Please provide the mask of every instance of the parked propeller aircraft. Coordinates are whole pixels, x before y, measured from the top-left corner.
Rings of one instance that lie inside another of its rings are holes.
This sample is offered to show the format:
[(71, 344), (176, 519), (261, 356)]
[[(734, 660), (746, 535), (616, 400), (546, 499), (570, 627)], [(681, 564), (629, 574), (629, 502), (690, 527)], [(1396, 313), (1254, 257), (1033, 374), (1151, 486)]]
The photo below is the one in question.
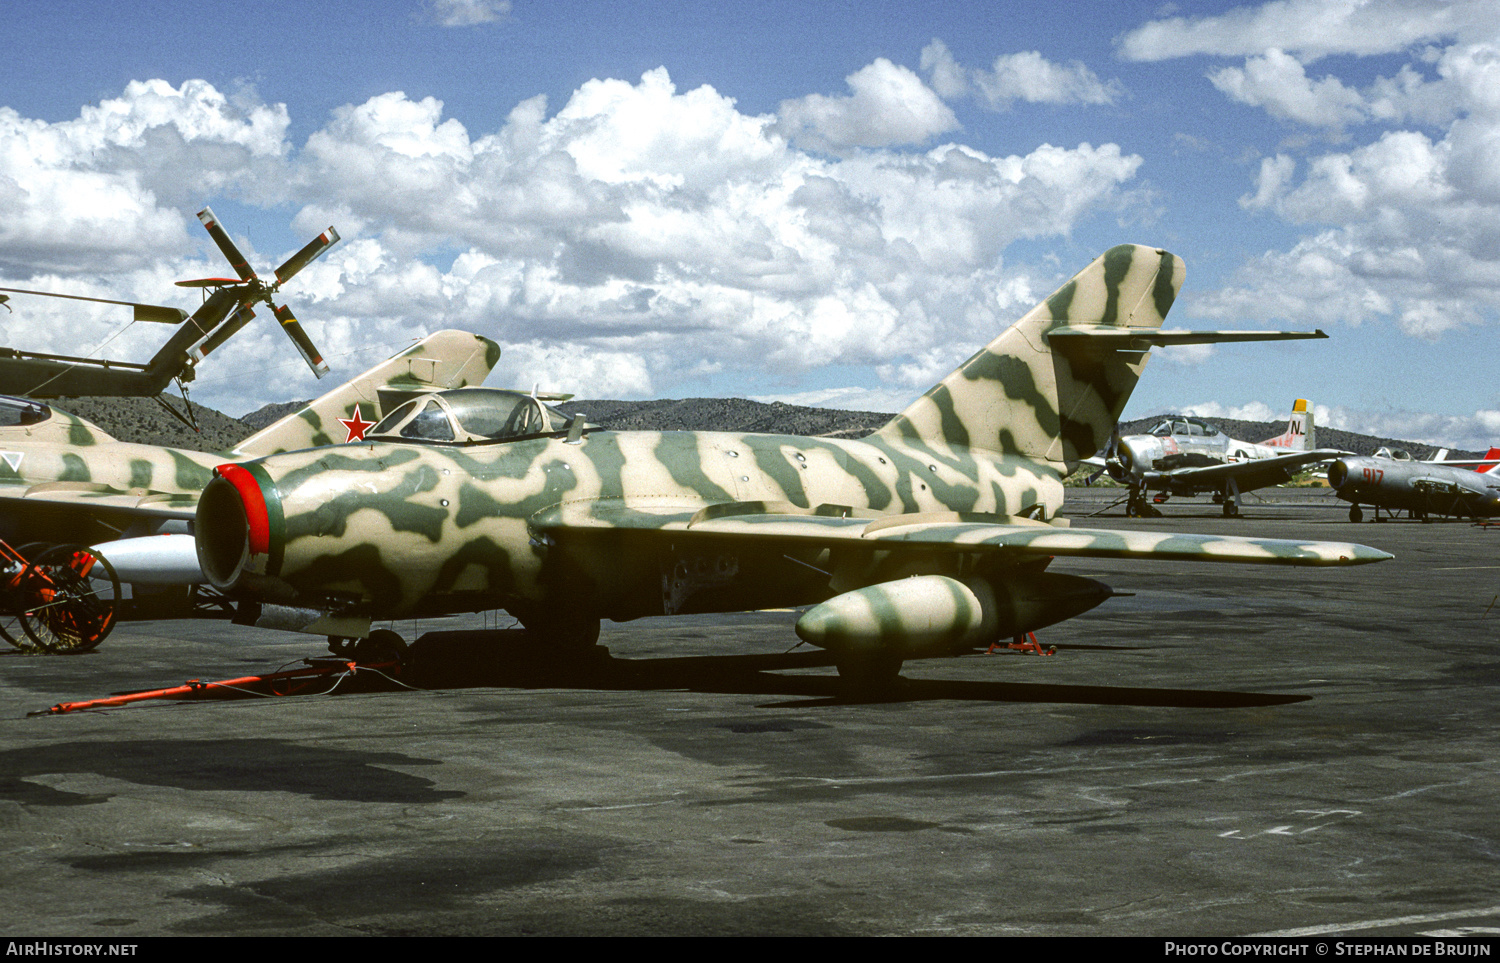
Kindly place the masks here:
[(273, 298), (284, 284), (340, 240), (332, 226), (275, 269), (275, 282), (267, 283), (250, 268), (209, 207), (197, 214), (215, 243), (237, 272), (238, 278), (209, 278), (175, 282), (180, 286), (200, 288), (210, 292), (192, 315), (178, 308), (15, 288), (0, 288), (6, 292), (133, 307), (135, 321), (179, 324), (178, 330), (147, 364), (139, 364), (0, 348), (0, 394), (39, 398), (157, 396), (174, 380), (190, 382), (195, 376), (195, 366), (254, 317), (254, 304), (263, 303), (269, 307), (318, 379), (330, 370), (289, 307), (275, 305)]
[(196, 528), (201, 569), (211, 585), (241, 600), (242, 618), (331, 636), (368, 637), (372, 621), (504, 608), (538, 641), (575, 656), (597, 641), (600, 619), (812, 605), (795, 626), (801, 639), (832, 651), (840, 673), (859, 685), (893, 679), (905, 658), (954, 652), (1049, 625), (1095, 607), (1113, 593), (1097, 580), (1046, 571), (1055, 556), (1347, 566), (1389, 558), (1388, 554), (1356, 544), (1075, 529), (1056, 517), (1063, 500), (1062, 476), (1106, 440), (1155, 345), (1296, 338), (1296, 333), (1159, 331), (1184, 277), (1183, 261), (1165, 251), (1123, 244), (1104, 254), (876, 433), (860, 441), (737, 433), (605, 431), (518, 392), (468, 388), (415, 399), (391, 412), (356, 445), (278, 455), (220, 468), (197, 505)]
[(1190, 416), (1167, 416), (1148, 433), (1114, 439), (1102, 459), (1093, 459), (1117, 481), (1130, 485), (1126, 514), (1135, 517), (1155, 517), (1162, 513), (1146, 498), (1150, 491), (1158, 491), (1155, 502), (1164, 504), (1171, 495), (1191, 496), (1211, 491), (1227, 518), (1240, 515), (1242, 493), (1288, 481), (1304, 467), (1349, 453), (1316, 447), (1313, 406), (1305, 399), (1296, 400), (1285, 433), (1257, 444), (1231, 438), (1210, 422)]
[(1500, 451), (1492, 448), (1481, 466), (1488, 465), (1483, 471), (1475, 471), (1442, 462), (1420, 462), (1402, 449), (1380, 448), (1374, 456), (1340, 458), (1329, 466), (1328, 479), (1338, 498), (1352, 503), (1349, 513), (1350, 522), (1360, 522), (1363, 517), (1362, 504), (1373, 505), (1377, 522), (1382, 508), (1391, 512), (1406, 509), (1411, 517), (1424, 520), (1430, 515), (1478, 518), (1500, 516), (1500, 465), (1491, 461)]
[[(244, 440), (229, 452), (209, 453), (119, 442), (88, 420), (34, 400), (0, 398), (0, 574), (0, 636), (24, 647), (35, 626), (22, 622), (36, 602), (22, 587), (25, 564), (41, 559), (46, 546), (106, 543), (96, 551), (121, 582), (139, 585), (186, 585), (201, 581), (191, 527), (195, 504), (217, 465), (288, 451), (357, 441), (388, 411), (420, 392), (478, 384), (487, 376), (501, 353), (496, 343), (468, 332), (438, 331)], [(77, 648), (102, 640), (103, 631), (86, 638), (62, 637), (60, 648)], [(5, 546), (28, 546), (17, 559)], [(65, 564), (77, 564), (65, 550)], [(104, 590), (118, 595), (118, 585)]]

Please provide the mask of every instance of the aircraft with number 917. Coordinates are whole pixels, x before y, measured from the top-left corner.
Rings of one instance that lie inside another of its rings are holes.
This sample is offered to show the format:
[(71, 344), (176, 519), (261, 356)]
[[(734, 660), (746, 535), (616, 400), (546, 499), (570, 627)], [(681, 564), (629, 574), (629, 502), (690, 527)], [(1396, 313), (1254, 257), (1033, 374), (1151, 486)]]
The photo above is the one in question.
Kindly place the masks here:
[(1060, 517), (1064, 476), (1107, 440), (1154, 346), (1307, 337), (1303, 333), (1159, 331), (1184, 278), (1182, 259), (1159, 249), (1125, 244), (1109, 250), (873, 435), (857, 440), (738, 433), (607, 431), (520, 392), (468, 388), (415, 398), (388, 414), (360, 442), (221, 466), (197, 503), (196, 536), (202, 575), (241, 606), (241, 619), (345, 639), (372, 637), (372, 622), (503, 608), (518, 619), (539, 648), (565, 659), (593, 650), (603, 619), (809, 606), (794, 625), (800, 639), (831, 651), (839, 672), (857, 686), (890, 683), (908, 658), (954, 654), (1070, 618), (1110, 598), (1112, 589), (1090, 578), (1048, 570), (1057, 559), (1100, 558), (1336, 566), (1386, 560), (1386, 553), (1358, 544), (1072, 528)]
[(1349, 512), (1350, 522), (1360, 522), (1363, 517), (1362, 504), (1374, 507), (1376, 521), (1380, 520), (1381, 508), (1392, 512), (1406, 510), (1412, 518), (1425, 520), (1431, 515), (1476, 518), (1500, 517), (1500, 449), (1491, 448), (1476, 471), (1453, 463), (1417, 461), (1403, 449), (1380, 448), (1374, 456), (1351, 456), (1334, 461), (1328, 468), (1328, 480), (1338, 498), (1352, 503)]

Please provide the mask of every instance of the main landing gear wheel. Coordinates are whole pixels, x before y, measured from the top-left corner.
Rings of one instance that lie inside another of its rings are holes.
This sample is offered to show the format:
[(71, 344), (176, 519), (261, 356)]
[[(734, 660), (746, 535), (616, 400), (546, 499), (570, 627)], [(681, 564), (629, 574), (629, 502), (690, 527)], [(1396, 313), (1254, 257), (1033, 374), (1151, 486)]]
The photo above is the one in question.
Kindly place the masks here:
[(1238, 505), (1231, 499), (1227, 498), (1223, 501), (1222, 512), (1224, 518), (1234, 518), (1240, 516)]
[(39, 648), (54, 653), (84, 652), (93, 649), (107, 637), (115, 625), (121, 590), (119, 579), (110, 562), (81, 545), (62, 545), (43, 552), (22, 575), (22, 591), (30, 594), (30, 601), (24, 604), (20, 617), (22, 629)]
[(1355, 523), (1361, 522), (1363, 517), (1363, 512), (1358, 504), (1353, 504), (1350, 509), (1348, 515), (1350, 522)]
[(369, 636), (355, 643), (352, 654), (353, 661), (361, 665), (378, 665), (394, 663), (399, 667), (405, 660), (408, 650), (408, 646), (399, 634), (386, 628), (370, 632)]

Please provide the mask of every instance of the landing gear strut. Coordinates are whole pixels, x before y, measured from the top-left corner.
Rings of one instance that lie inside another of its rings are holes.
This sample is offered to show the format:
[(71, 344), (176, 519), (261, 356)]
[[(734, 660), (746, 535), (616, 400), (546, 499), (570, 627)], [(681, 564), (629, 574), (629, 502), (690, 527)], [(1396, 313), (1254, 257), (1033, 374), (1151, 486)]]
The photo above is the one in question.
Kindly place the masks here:
[(1127, 517), (1161, 517), (1161, 511), (1149, 502), (1146, 494), (1142, 489), (1132, 488), (1127, 503)]

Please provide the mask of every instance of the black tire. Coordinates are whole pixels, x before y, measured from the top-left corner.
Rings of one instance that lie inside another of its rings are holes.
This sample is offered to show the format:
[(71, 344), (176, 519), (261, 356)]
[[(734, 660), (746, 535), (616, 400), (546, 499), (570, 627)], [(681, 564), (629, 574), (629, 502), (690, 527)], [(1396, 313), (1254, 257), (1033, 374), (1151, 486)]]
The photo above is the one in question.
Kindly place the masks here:
[(362, 665), (379, 665), (395, 662), (398, 667), (404, 663), (408, 652), (408, 646), (399, 634), (386, 628), (370, 632), (369, 636), (360, 640), (353, 647), (353, 661)]
[(1363, 512), (1358, 503), (1351, 505), (1348, 516), (1351, 523), (1358, 523), (1362, 521), (1363, 517)]
[(23, 575), (24, 588), (35, 593), (30, 609), (22, 611), (20, 618), (22, 628), (35, 644), (46, 651), (59, 654), (89, 651), (101, 643), (110, 633), (116, 623), (121, 592), (118, 576), (109, 562), (83, 545), (60, 545), (38, 555)]

